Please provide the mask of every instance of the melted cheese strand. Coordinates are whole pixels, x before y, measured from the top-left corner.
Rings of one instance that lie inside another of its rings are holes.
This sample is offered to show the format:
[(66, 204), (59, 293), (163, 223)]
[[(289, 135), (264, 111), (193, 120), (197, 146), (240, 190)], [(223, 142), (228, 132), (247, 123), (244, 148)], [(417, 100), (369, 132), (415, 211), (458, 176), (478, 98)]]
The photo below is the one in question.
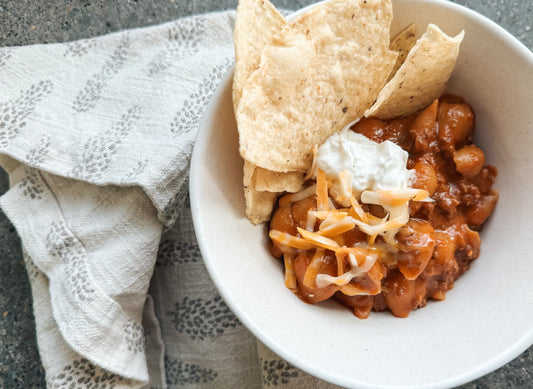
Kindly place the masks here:
[(277, 230), (271, 230), (269, 233), (269, 237), (274, 241), (282, 245), (299, 249), (307, 250), (315, 248), (316, 245), (308, 240), (296, 237), (287, 233), (282, 232)]
[(368, 214), (363, 210), (361, 206), (353, 195), (349, 197), (349, 200), (351, 205), (356, 214), (359, 216), (360, 220), (364, 222), (364, 223), (368, 223)]
[(306, 225), (306, 230), (313, 232), (315, 230), (315, 226), (317, 219), (317, 218), (313, 212), (312, 211), (308, 211), (308, 213)]
[(322, 236), (314, 232), (307, 231), (297, 226), (298, 231), (306, 241), (314, 245), (314, 246), (335, 251), (340, 247), (338, 243), (328, 238)]
[(347, 217), (348, 213), (344, 211), (335, 210), (331, 210), (329, 211), (308, 211), (308, 213), (312, 213), (315, 217), (321, 220), (323, 220), (329, 217), (330, 215), (335, 214), (340, 214)]
[(315, 251), (314, 255), (308, 266), (304, 275), (303, 282), (304, 286), (311, 288), (316, 287), (315, 281), (323, 258), (325, 253), (325, 249), (320, 248)]
[(403, 204), (405, 205), (394, 207), (388, 207), (389, 212), (391, 217), (398, 221), (399, 226), (394, 228), (390, 229), (384, 233), (384, 238), (385, 242), (395, 246), (396, 243), (394, 239), (397, 232), (399, 231), (400, 227), (408, 223), (409, 219), (409, 211), (408, 204)]
[(300, 191), (300, 192), (288, 194), (280, 198), (279, 202), (279, 206), (282, 207), (286, 206), (290, 204), (304, 199), (308, 197), (316, 192), (316, 184), (313, 184), (313, 185), (306, 188)]
[(365, 261), (362, 266), (354, 266), (358, 261), (351, 262), (352, 267), (349, 271), (345, 273), (340, 276), (334, 277), (327, 274), (318, 274), (316, 278), (316, 283), (317, 287), (322, 288), (328, 285), (333, 284), (338, 286), (342, 286), (347, 284), (354, 278), (364, 273), (368, 272), (374, 264), (378, 258), (376, 254), (369, 254), (365, 256)]
[(359, 229), (368, 235), (372, 236), (373, 235), (380, 234), (390, 229), (399, 228), (405, 224), (401, 219), (396, 220), (396, 219), (391, 220), (386, 222), (375, 225), (371, 225), (366, 223), (364, 223), (358, 220), (354, 219), (354, 223), (359, 227)]
[(319, 227), (319, 231), (325, 229), (334, 224), (346, 218), (347, 217), (347, 213), (343, 212), (337, 212), (335, 213), (330, 213), (327, 218), (322, 221)]
[(400, 190), (382, 190), (372, 191), (366, 190), (361, 193), (361, 200), (363, 203), (380, 205), (386, 207), (397, 207), (406, 204), (409, 200), (418, 201), (433, 201), (426, 190), (418, 189), (404, 189)]
[(351, 217), (346, 217), (334, 223), (327, 226), (327, 227), (319, 229), (318, 234), (325, 237), (333, 238), (346, 232), (351, 230), (355, 227), (355, 223), (353, 222)]
[(322, 170), (318, 170), (317, 175), (316, 191), (317, 199), (317, 211), (329, 211), (329, 206), (328, 185), (325, 174)]
[(313, 147), (313, 159), (311, 167), (307, 172), (303, 180), (307, 180), (315, 177), (317, 172), (317, 161), (318, 149), (318, 145), (315, 144)]
[(285, 276), (285, 285), (287, 288), (292, 290), (297, 288), (296, 278), (294, 272), (294, 264), (295, 256), (290, 254), (284, 254)]

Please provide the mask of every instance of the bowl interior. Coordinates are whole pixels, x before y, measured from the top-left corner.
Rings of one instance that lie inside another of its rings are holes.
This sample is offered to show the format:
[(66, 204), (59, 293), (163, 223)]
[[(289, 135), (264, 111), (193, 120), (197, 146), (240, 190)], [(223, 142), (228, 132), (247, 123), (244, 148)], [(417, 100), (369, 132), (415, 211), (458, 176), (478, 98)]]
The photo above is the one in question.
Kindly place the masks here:
[(529, 157), (532, 140), (533, 111), (529, 108), (533, 95), (533, 55), (506, 32), (480, 15), (454, 4), (442, 1), (405, 0), (394, 2), (393, 34), (413, 22), (421, 34), (430, 21), (451, 35), (464, 29), (466, 33), (459, 59), (448, 89), (464, 97), (474, 108), (476, 115), (476, 143), (486, 152), (487, 162), (497, 167), (499, 174), (495, 187), (500, 191), (500, 202), (482, 233), (481, 254), (470, 270), (458, 280), (444, 302), (431, 302), (424, 308), (412, 312), (407, 319), (398, 319), (387, 313), (372, 313), (367, 320), (359, 320), (346, 309), (331, 302), (313, 306), (305, 304), (284, 287), (282, 265), (267, 253), (265, 226), (252, 226), (245, 217), (242, 184), (242, 161), (238, 153), (238, 140), (231, 98), (232, 73), (226, 76), (212, 98), (198, 136), (191, 165), (191, 202), (196, 233), (208, 271), (227, 304), (252, 333), (276, 353), (298, 367), (320, 378), (345, 387), (392, 388), (407, 387), (412, 388), (449, 387), (469, 381), (489, 372), (506, 363), (533, 343), (533, 295), (530, 284), (533, 274), (529, 253), (533, 239), (530, 222), (533, 212), (529, 194), (533, 192), (533, 183), (526, 178), (533, 169), (533, 158)]

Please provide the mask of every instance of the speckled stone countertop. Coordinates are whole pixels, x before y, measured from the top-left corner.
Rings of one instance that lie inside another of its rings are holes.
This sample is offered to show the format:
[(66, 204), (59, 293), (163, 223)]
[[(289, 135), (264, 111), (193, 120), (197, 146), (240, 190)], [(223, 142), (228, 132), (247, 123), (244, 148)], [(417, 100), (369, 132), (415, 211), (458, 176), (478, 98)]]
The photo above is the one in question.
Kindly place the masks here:
[[(193, 14), (225, 9), (236, 8), (237, 0), (94, 0), (90, 1), (72, 0), (0, 0), (0, 46), (27, 45), (37, 43), (60, 42), (95, 36), (123, 29), (156, 24)], [(31, 293), (21, 253), (20, 242), (12, 225), (0, 210), (0, 388), (45, 388), (44, 372), (41, 365), (36, 344), (31, 301)], [(455, 0), (455, 2), (477, 11), (495, 21), (510, 32), (532, 50), (533, 46), (533, 0)], [(533, 388), (533, 346), (511, 362), (493, 373), (461, 387), (465, 389)], [(278, 8), (297, 9), (314, 2), (314, 0), (272, 0)], [(4, 193), (8, 188), (7, 174), (0, 170), (0, 193)]]

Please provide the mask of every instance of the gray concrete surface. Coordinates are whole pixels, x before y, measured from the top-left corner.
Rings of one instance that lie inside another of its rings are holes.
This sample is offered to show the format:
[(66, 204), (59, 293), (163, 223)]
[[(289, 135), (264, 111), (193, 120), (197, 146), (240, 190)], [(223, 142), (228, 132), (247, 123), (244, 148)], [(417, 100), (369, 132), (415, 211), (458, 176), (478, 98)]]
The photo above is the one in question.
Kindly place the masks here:
[[(0, 0), (0, 46), (26, 45), (36, 43), (59, 42), (95, 36), (122, 29), (156, 24), (193, 14), (236, 7), (237, 0), (116, 0), (112, 1), (100, 0), (87, 1), (67, 0)], [(30, 289), (21, 254), (19, 240), (11, 224), (0, 211), (0, 388), (45, 388), (44, 374), (39, 358), (34, 332)], [(533, 50), (533, 0), (456, 0), (455, 2), (475, 10), (497, 22), (525, 44), (529, 49)], [(533, 346), (507, 365), (492, 373), (462, 387), (468, 389), (533, 388)], [(296, 9), (314, 2), (310, 0), (272, 0), (279, 8)], [(4, 193), (9, 186), (4, 172), (0, 172), (0, 193)]]

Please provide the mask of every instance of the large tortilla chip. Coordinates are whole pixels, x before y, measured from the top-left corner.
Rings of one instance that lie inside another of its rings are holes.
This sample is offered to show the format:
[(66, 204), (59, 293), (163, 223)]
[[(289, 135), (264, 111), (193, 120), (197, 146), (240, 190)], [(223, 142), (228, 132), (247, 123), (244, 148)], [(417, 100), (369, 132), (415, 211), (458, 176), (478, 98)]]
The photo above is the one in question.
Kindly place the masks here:
[(268, 44), (272, 42), (274, 35), (278, 33), (286, 23), (284, 18), (268, 0), (240, 0), (237, 8), (234, 32), (235, 65), (233, 83), (233, 99), (234, 109), (236, 110), (242, 91), (242, 87), (252, 71), (259, 66), (261, 50)]
[[(244, 83), (251, 73), (259, 66), (261, 51), (263, 47), (272, 42), (274, 35), (278, 33), (286, 23), (283, 17), (268, 0), (241, 0), (238, 5), (234, 33), (235, 63), (233, 83), (233, 102), (235, 111), (238, 104)], [(302, 175), (298, 173), (290, 173), (285, 175), (259, 168), (249, 162), (245, 162), (245, 173), (243, 183), (245, 187), (246, 207), (246, 214), (258, 224), (270, 215), (278, 192), (301, 190), (303, 183)], [(264, 191), (269, 191), (274, 193), (260, 193)], [(255, 176), (255, 180), (251, 178)]]
[(392, 70), (389, 76), (389, 80), (393, 77), (401, 66), (405, 61), (409, 52), (416, 43), (417, 40), (416, 35), (416, 26), (412, 24), (401, 32), (391, 41), (390, 49), (399, 53), (398, 57)]
[(282, 192), (297, 192), (302, 189), (304, 181), (304, 175), (300, 172), (290, 172), (284, 173), (278, 172), (274, 172), (258, 167), (255, 169), (255, 188), (259, 191)]
[(375, 100), (394, 64), (397, 54), (389, 49), (389, 32), (392, 15), (391, 0), (361, 0), (355, 1), (333, 0), (316, 6), (282, 29), (271, 44), (263, 49), (259, 68), (250, 75), (243, 88), (236, 113), (240, 139), (240, 154), (246, 160), (268, 170), (283, 172), (294, 171), (305, 172), (312, 164), (312, 147), (323, 142), (330, 135), (339, 131), (352, 121), (362, 116), (365, 111)]
[(264, 191), (259, 191), (254, 188), (256, 187), (255, 178), (256, 166), (245, 161), (244, 168), (244, 176), (243, 181), (244, 185), (245, 207), (245, 212), (248, 219), (254, 224), (259, 224), (269, 220), (275, 203), (279, 193)]
[(376, 102), (370, 109), (365, 112), (365, 116), (372, 116), (382, 119), (388, 119), (401, 116), (405, 116), (415, 112), (430, 104), (444, 92), (448, 80), (454, 68), (459, 51), (459, 47), (464, 37), (464, 31), (452, 38), (443, 33), (437, 26), (430, 24), (427, 30), (410, 51), (405, 61), (393, 78), (386, 85), (380, 93)]

